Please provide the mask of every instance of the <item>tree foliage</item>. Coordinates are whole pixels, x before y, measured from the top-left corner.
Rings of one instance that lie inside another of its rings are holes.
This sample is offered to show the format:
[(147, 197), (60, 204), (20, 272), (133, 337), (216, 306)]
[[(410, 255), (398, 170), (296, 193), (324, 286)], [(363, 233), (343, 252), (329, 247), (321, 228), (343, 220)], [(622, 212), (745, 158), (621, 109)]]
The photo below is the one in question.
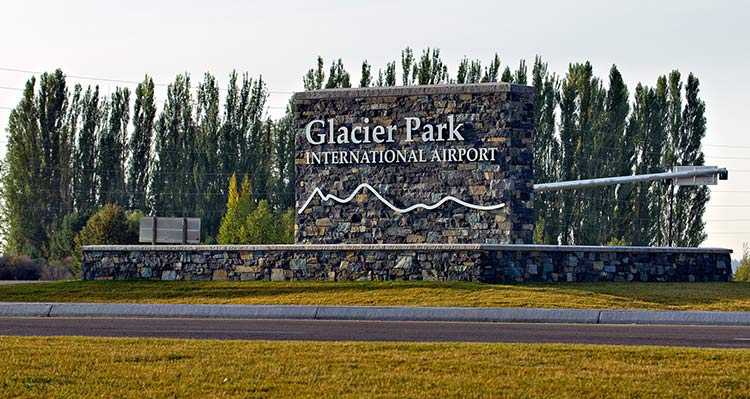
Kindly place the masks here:
[[(123, 87), (103, 96), (98, 86), (69, 88), (64, 73), (59, 70), (29, 79), (9, 119), (7, 152), (2, 169), (2, 226), (7, 254), (59, 258), (71, 253), (71, 240), (84, 218), (108, 203), (158, 216), (200, 216), (208, 243), (220, 235), (223, 242), (290, 242), (293, 230), (294, 182), (294, 101), (289, 101), (284, 117), (272, 121), (266, 114), (269, 91), (263, 78), (232, 72), (222, 93), (215, 76), (206, 73), (194, 88), (189, 75), (179, 74), (167, 88), (165, 99), (157, 112), (153, 80), (147, 76), (135, 89), (131, 115), (130, 90)], [(553, 74), (540, 56), (535, 59), (528, 78), (524, 59), (515, 70), (502, 66), (498, 54), (487, 60), (462, 58), (452, 80), (439, 49), (407, 49), (402, 50), (399, 69), (395, 60), (385, 63), (374, 77), (372, 64), (362, 62), (360, 87), (426, 84), (505, 82), (534, 85), (535, 125), (534, 143), (535, 183), (665, 171), (679, 165), (704, 165), (701, 143), (706, 133), (705, 104), (700, 96), (699, 79), (690, 73), (685, 81), (677, 70), (656, 79), (653, 87), (641, 82), (631, 93), (618, 69), (613, 65), (606, 80), (598, 78), (589, 62), (571, 64), (563, 75)], [(652, 182), (535, 195), (536, 225), (534, 240), (539, 243), (588, 244), (622, 243), (626, 244), (698, 246), (705, 238), (703, 215), (710, 196), (706, 187), (669, 188)], [(302, 80), (305, 90), (350, 87), (352, 78), (338, 58), (327, 67), (320, 56)], [(235, 216), (230, 176), (246, 176), (250, 190), (234, 187), (237, 202), (244, 191), (252, 209)], [(219, 231), (230, 215), (233, 221), (234, 236)]]

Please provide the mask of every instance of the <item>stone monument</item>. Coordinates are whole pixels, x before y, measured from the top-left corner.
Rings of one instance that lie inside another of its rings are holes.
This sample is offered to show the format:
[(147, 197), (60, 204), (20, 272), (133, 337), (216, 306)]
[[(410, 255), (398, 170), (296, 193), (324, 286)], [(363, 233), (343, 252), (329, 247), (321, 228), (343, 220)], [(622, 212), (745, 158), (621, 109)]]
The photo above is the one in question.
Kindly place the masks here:
[(533, 232), (533, 87), (504, 83), (418, 86), (328, 90), (304, 92), (295, 94), (296, 110), (295, 155), (297, 220), (296, 242), (305, 244), (336, 243), (364, 244), (431, 243), (463, 243), (530, 244)]

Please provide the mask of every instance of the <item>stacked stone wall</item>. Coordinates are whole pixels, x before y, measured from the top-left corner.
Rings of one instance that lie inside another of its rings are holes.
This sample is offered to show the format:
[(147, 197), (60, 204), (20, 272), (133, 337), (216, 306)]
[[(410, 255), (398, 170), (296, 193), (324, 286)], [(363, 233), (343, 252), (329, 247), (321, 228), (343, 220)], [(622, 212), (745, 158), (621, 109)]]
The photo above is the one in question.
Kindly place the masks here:
[(376, 246), (335, 246), (180, 246), (158, 249), (147, 246), (95, 246), (83, 248), (83, 279), (228, 280), (271, 281), (307, 280), (330, 281), (428, 280), (433, 281), (518, 282), (633, 281), (727, 281), (731, 279), (730, 250), (717, 249), (622, 247), (560, 247), (525, 245), (456, 245), (452, 246), (410, 245), (375, 247)]
[[(297, 216), (296, 242), (305, 244), (360, 243), (475, 243), (530, 244), (533, 236), (533, 87), (496, 83), (483, 84), (355, 89), (335, 89), (296, 93), (295, 165), (297, 209), (303, 212)], [(318, 130), (318, 135), (327, 132), (329, 121), (333, 121), (337, 137), (339, 127), (349, 130), (355, 127), (395, 126), (394, 142), (310, 144), (305, 128), (315, 119), (328, 124)], [(322, 201), (315, 190), (342, 198), (350, 196), (363, 183), (370, 185), (388, 201), (402, 209), (418, 204), (432, 205), (449, 196), (476, 205), (506, 204), (504, 208), (493, 210), (476, 210), (451, 201), (433, 210), (422, 209), (401, 213), (393, 211), (367, 190), (360, 191), (350, 202), (342, 204), (332, 200)], [(410, 141), (405, 134), (408, 117), (418, 119), (422, 125), (462, 126), (460, 130), (463, 140), (450, 140), (446, 130), (443, 141), (423, 141), (417, 132)], [(397, 160), (393, 162), (351, 162), (348, 151), (381, 153), (391, 151), (420, 154), (424, 159)], [(310, 154), (334, 154), (329, 163), (311, 161)], [(492, 160), (470, 160), (468, 155), (480, 152)], [(431, 161), (435, 150), (444, 161)], [(459, 154), (464, 154), (461, 162), (455, 161)]]

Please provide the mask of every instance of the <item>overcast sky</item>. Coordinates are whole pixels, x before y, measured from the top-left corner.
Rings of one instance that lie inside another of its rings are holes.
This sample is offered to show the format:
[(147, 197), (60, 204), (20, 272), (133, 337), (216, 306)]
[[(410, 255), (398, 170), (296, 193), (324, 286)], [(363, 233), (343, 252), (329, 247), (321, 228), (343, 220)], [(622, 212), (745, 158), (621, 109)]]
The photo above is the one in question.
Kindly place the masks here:
[[(404, 1), (258, 1), (150, 1), (106, 2), (89, 0), (28, 1), (3, 3), (0, 14), (0, 68), (47, 72), (60, 66), (67, 75), (137, 81), (149, 73), (157, 83), (169, 83), (177, 73), (189, 72), (196, 82), (207, 71), (217, 76), (223, 87), (231, 70), (264, 76), (271, 91), (269, 115), (279, 116), (291, 92), (302, 90), (301, 77), (320, 54), (329, 63), (332, 58), (342, 58), (354, 81), (358, 81), (360, 63), (366, 58), (376, 69), (400, 57), (400, 50), (408, 45), (420, 52), (425, 47), (439, 48), (454, 77), (460, 57), (481, 58), (485, 63), (497, 52), (504, 64), (515, 68), (522, 57), (530, 64), (539, 53), (553, 71), (563, 75), (569, 62), (591, 61), (596, 75), (605, 78), (611, 65), (616, 63), (632, 93), (638, 81), (653, 85), (657, 76), (678, 68), (685, 76), (691, 71), (701, 79), (701, 96), (707, 103), (708, 134), (704, 141), (708, 164), (729, 167), (731, 179), (714, 187), (706, 216), (709, 238), (703, 245), (734, 248), (734, 258), (741, 257), (742, 242), (750, 241), (750, 143), (747, 128), (750, 82), (747, 77), (750, 66), (750, 7), (747, 2), (730, 0), (618, 1)], [(8, 109), (17, 105), (24, 84), (31, 74), (0, 70), (0, 126), (7, 127)], [(68, 83), (99, 84), (106, 94), (118, 84), (70, 78)], [(0, 156), (7, 142), (3, 128)], [(164, 100), (164, 89), (157, 92), (159, 104)]]

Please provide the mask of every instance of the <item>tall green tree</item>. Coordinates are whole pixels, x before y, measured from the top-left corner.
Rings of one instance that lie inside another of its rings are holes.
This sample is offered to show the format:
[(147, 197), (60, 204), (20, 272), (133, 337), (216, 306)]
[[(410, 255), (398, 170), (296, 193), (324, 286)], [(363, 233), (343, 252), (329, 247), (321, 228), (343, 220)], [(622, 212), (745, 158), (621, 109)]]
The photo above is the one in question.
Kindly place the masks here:
[(391, 62), (387, 63), (386, 68), (384, 85), (387, 86), (395, 86), (396, 84), (396, 64), (394, 60), (393, 62)]
[(145, 210), (147, 203), (147, 192), (153, 155), (151, 149), (156, 113), (156, 108), (154, 94), (154, 81), (146, 75), (143, 82), (139, 83), (135, 91), (135, 99), (133, 113), (133, 131), (128, 144), (130, 157), (128, 166), (127, 191), (129, 197), (128, 204), (131, 209)]
[(222, 124), (220, 117), (219, 88), (216, 78), (212, 74), (206, 73), (203, 81), (197, 86), (195, 114), (196, 122), (192, 190), (187, 196), (195, 201), (195, 216), (201, 217), (206, 236), (211, 237), (215, 236), (220, 222), (220, 214), (218, 210), (222, 209), (224, 200), (222, 193), (224, 182), (220, 171), (221, 167), (219, 147)]
[(317, 90), (322, 89), (325, 81), (324, 62), (322, 57), (318, 56), (317, 60), (317, 64), (316, 68), (310, 69), (307, 73), (303, 78), (303, 85), (306, 90)]
[(99, 180), (98, 189), (98, 201), (100, 205), (109, 204), (117, 204), (121, 206), (127, 205), (127, 198), (125, 194), (126, 186), (126, 165), (128, 150), (128, 140), (127, 127), (129, 123), (129, 99), (130, 93), (127, 88), (117, 88), (111, 96), (108, 109), (109, 113), (106, 117), (106, 121), (99, 135), (97, 148), (98, 154), (96, 168)]
[(501, 82), (512, 83), (514, 79), (510, 67), (506, 66), (501, 77)]
[[(556, 136), (556, 115), (558, 103), (559, 82), (556, 76), (548, 72), (547, 63), (543, 62), (540, 56), (536, 56), (532, 73), (534, 86), (536, 87), (534, 99), (536, 129), (534, 136), (534, 183), (542, 183), (559, 181), (559, 158), (560, 144)], [(557, 244), (559, 233), (560, 206), (559, 202), (560, 198), (554, 191), (545, 193), (537, 193), (534, 198), (535, 204), (535, 227), (534, 242), (540, 244)]]
[(195, 153), (194, 140), (193, 100), (190, 90), (190, 79), (188, 75), (178, 75), (175, 80), (167, 89), (167, 97), (155, 127), (155, 155), (154, 168), (151, 184), (152, 202), (155, 215), (162, 216), (183, 216), (192, 215), (194, 210), (194, 202), (184, 194), (193, 192), (192, 183), (193, 157)]
[(402, 84), (405, 86), (413, 84), (413, 80), (410, 75), (412, 68), (414, 64), (414, 59), (413, 50), (408, 46), (401, 52), (402, 76)]
[(81, 108), (77, 144), (75, 152), (73, 188), (75, 208), (81, 213), (90, 214), (97, 210), (97, 178), (96, 169), (98, 150), (97, 135), (101, 128), (103, 117), (99, 99), (99, 87), (97, 86), (93, 89), (88, 87), (80, 104)]
[(328, 79), (325, 88), (350, 88), (351, 86), (349, 73), (345, 69), (342, 61), (340, 58), (336, 61), (332, 62), (329, 72)]
[(6, 241), (5, 253), (12, 255), (28, 255), (32, 257), (39, 257), (46, 242), (45, 224), (39, 222), (40, 205), (45, 203), (45, 188), (43, 184), (42, 141), (38, 116), (38, 107), (35, 90), (36, 80), (33, 76), (26, 84), (21, 101), (10, 113), (8, 129), (8, 144), (2, 172), (3, 206), (3, 224)]
[[(70, 182), (70, 156), (73, 150), (70, 146), (71, 141), (69, 137), (72, 133), (67, 125), (68, 92), (65, 75), (60, 68), (53, 73), (41, 74), (39, 93), (37, 100), (41, 145), (41, 165), (44, 173), (42, 179), (43, 185), (44, 201), (38, 204), (49, 204), (36, 214), (41, 215), (41, 221), (45, 227), (48, 236), (54, 231), (58, 229), (64, 215), (71, 210), (65, 200), (65, 193), (68, 189)], [(43, 250), (45, 254), (48, 250), (48, 244), (45, 238)]]
[[(681, 118), (681, 127), (677, 141), (681, 144), (676, 155), (676, 165), (700, 166), (705, 164), (704, 154), (701, 149), (701, 143), (706, 133), (705, 103), (699, 96), (699, 79), (690, 73), (685, 86), (685, 104)], [(681, 186), (677, 191), (675, 200), (674, 229), (675, 244), (679, 246), (698, 246), (705, 240), (707, 236), (704, 230), (705, 224), (703, 217), (706, 206), (710, 198), (709, 189), (705, 186)]]
[[(525, 85), (527, 82), (527, 68), (525, 60), (521, 59), (519, 63), (519, 68), (517, 69), (513, 78), (513, 82), (519, 84)], [(499, 66), (499, 60), (498, 62), (498, 68)]]
[(272, 203), (276, 205), (277, 209), (290, 209), (294, 207), (295, 196), (294, 191), (295, 185), (294, 172), (294, 165), (295, 149), (294, 136), (295, 104), (292, 98), (287, 105), (285, 116), (280, 119), (273, 127), (274, 143), (273, 153), (275, 176)]
[(371, 65), (365, 59), (362, 64), (361, 71), (361, 75), (359, 87), (363, 88), (365, 87), (369, 87), (372, 83)]

